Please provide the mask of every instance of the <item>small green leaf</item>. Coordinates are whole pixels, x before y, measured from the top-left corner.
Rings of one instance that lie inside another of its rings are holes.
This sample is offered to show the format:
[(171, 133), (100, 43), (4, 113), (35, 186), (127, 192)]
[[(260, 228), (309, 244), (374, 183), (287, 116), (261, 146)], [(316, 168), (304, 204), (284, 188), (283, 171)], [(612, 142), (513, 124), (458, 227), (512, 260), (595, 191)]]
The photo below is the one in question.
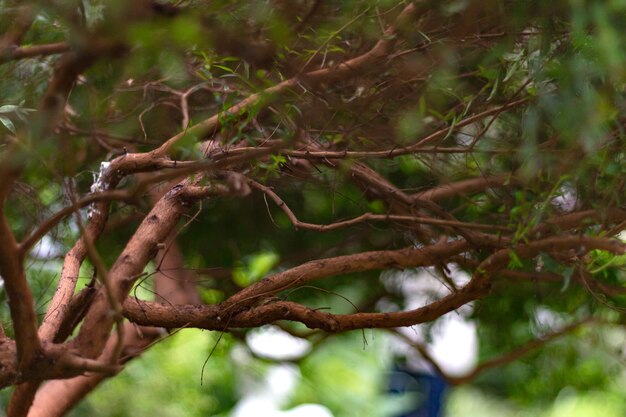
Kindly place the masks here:
[(16, 130), (14, 125), (12, 121), (9, 119), (5, 117), (0, 117), (0, 122), (10, 131), (14, 134), (16, 134)]
[(236, 284), (243, 287), (247, 286), (261, 279), (278, 263), (279, 259), (278, 255), (272, 252), (262, 252), (251, 256), (247, 262), (236, 267), (233, 271), (233, 279)]
[(214, 67), (221, 69), (226, 72), (232, 74), (235, 72), (230, 68), (228, 67), (223, 65), (213, 64), (213, 68)]
[(385, 213), (385, 209), (386, 209), (384, 202), (381, 200), (374, 200), (369, 203), (369, 210), (376, 214), (381, 214)]
[(200, 289), (200, 295), (203, 301), (207, 304), (216, 304), (224, 300), (224, 292), (216, 289)]
[(510, 260), (508, 264), (508, 268), (511, 269), (521, 268), (523, 265), (522, 261), (516, 253), (512, 250), (509, 251), (509, 256)]
[(491, 101), (491, 99), (495, 96), (498, 91), (500, 82), (499, 83), (499, 78), (496, 78), (494, 83), (493, 83), (491, 91), (486, 101)]
[(2, 105), (4, 106), (0, 106), (0, 113), (9, 113), (14, 112), (19, 109), (19, 106), (15, 105)]
[(571, 277), (572, 277), (574, 271), (574, 267), (571, 266), (564, 269), (562, 274), (564, 279), (564, 282), (562, 287), (560, 291), (565, 292), (569, 286), (571, 281)]

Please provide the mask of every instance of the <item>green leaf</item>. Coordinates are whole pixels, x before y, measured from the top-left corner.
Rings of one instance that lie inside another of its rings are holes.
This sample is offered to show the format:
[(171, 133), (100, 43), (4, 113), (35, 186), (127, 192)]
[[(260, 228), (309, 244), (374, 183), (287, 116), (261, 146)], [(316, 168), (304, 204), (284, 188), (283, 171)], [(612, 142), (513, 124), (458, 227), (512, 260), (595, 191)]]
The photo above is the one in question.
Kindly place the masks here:
[(571, 266), (564, 269), (562, 274), (564, 279), (564, 282), (562, 287), (560, 291), (565, 292), (569, 286), (570, 285), (572, 276), (574, 271), (574, 268), (575, 267)]
[(234, 74), (234, 70), (228, 67), (223, 65), (213, 64), (213, 68), (214, 67), (224, 70), (223, 71), (230, 73), (228, 74)]
[(17, 111), (19, 108), (19, 106), (15, 105), (2, 105), (4, 106), (0, 106), (0, 113), (9, 113)]
[(278, 254), (271, 252), (261, 252), (250, 257), (247, 265), (243, 265), (236, 267), (233, 271), (233, 279), (239, 286), (247, 286), (261, 279), (278, 263), (279, 259)]
[(499, 83), (499, 78), (496, 78), (494, 83), (493, 83), (491, 91), (487, 99), (487, 101), (491, 101), (498, 91)]
[(509, 251), (509, 256), (510, 260), (508, 264), (508, 268), (511, 269), (515, 269), (520, 268), (524, 265), (520, 257), (512, 250)]
[(373, 200), (368, 204), (370, 211), (371, 211), (376, 214), (381, 214), (385, 213), (386, 206), (382, 200)]
[(10, 131), (14, 134), (16, 134), (16, 130), (14, 125), (12, 121), (9, 119), (5, 117), (0, 117), (0, 122)]

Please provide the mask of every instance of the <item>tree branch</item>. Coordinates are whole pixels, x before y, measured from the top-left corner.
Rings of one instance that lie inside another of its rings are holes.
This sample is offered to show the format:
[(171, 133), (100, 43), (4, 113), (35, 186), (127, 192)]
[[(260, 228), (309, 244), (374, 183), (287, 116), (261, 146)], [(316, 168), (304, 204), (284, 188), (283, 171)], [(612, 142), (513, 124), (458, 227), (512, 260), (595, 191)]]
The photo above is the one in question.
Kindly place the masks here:
[(514, 184), (517, 182), (511, 174), (501, 174), (499, 175), (478, 177), (442, 185), (414, 194), (411, 198), (422, 200), (427, 200), (438, 201), (447, 199), (459, 195), (467, 194), (484, 191), (489, 188), (500, 187), (507, 183)]
[[(222, 195), (229, 192), (228, 188), (216, 186), (198, 187), (193, 185), (188, 181), (184, 181), (174, 187), (160, 199), (141, 224), (112, 267), (109, 273), (114, 298), (121, 303), (127, 296), (137, 278), (142, 272), (145, 266), (156, 254), (158, 250), (158, 244), (163, 242), (172, 231), (183, 213), (199, 199), (212, 195)], [(108, 303), (102, 291), (98, 291), (81, 327), (79, 334), (73, 342), (84, 357), (95, 357), (99, 356), (107, 340), (113, 322), (108, 310)]]
[(408, 326), (431, 321), (472, 301), (486, 294), (486, 288), (479, 291), (468, 290), (465, 288), (422, 307), (410, 311), (373, 313), (366, 312), (340, 315), (323, 312), (290, 301), (277, 301), (235, 312), (222, 304), (218, 306), (172, 306), (167, 304), (139, 302), (128, 300), (124, 303), (125, 316), (135, 323), (147, 326), (158, 326), (169, 328), (190, 327), (221, 331), (233, 328), (242, 328), (257, 327), (280, 320), (287, 320), (302, 323), (312, 329), (321, 329), (327, 332), (335, 333), (367, 328), (387, 328)]
[(273, 296), (279, 292), (305, 283), (314, 280), (332, 276), (372, 270), (383, 270), (395, 268), (406, 268), (432, 265), (451, 256), (461, 253), (469, 248), (468, 242), (460, 240), (448, 242), (442, 242), (420, 248), (408, 248), (397, 250), (363, 252), (361, 253), (311, 261), (268, 277), (242, 290), (228, 299), (221, 305), (225, 312), (231, 313), (252, 306), (261, 300)]
[[(3, 6), (7, 8), (5, 17), (7, 20), (11, 19), (8, 30), (4, 33), (0, 39), (0, 63), (6, 54), (11, 54), (11, 49), (19, 45), (26, 34), (29, 30), (33, 22), (34, 15), (30, 5), (18, 5), (20, 2), (8, 1)], [(7, 11), (12, 7), (16, 8), (12, 13)]]
[[(102, 370), (97, 365), (94, 372), (68, 379), (48, 381), (38, 390), (27, 417), (60, 417), (64, 415), (112, 373), (120, 371), (122, 365), (136, 356), (163, 335), (156, 329), (143, 329), (140, 335), (133, 324), (125, 323), (124, 340), (122, 354), (117, 367), (112, 367), (103, 364), (110, 364), (116, 348), (119, 344), (118, 340), (119, 332), (111, 335), (102, 354), (95, 363), (102, 365)], [(78, 358), (79, 364), (84, 365), (91, 362), (83, 358)]]
[(542, 252), (551, 253), (562, 251), (574, 250), (579, 255), (585, 254), (589, 251), (595, 249), (605, 250), (612, 253), (621, 254), (626, 253), (626, 244), (617, 240), (597, 237), (575, 236), (566, 236), (562, 237), (553, 237), (531, 242), (526, 244), (519, 244), (510, 249), (503, 249), (499, 250), (479, 264), (474, 273), (469, 285), (480, 287), (488, 282), (491, 276), (500, 270), (505, 268), (511, 259), (511, 252), (522, 259), (532, 258)]
[(286, 204), (271, 188), (249, 179), (248, 182), (252, 187), (258, 189), (271, 198), (288, 217), (296, 229), (300, 228), (322, 232), (334, 230), (353, 225), (369, 221), (392, 221), (413, 223), (434, 225), (463, 227), (472, 229), (487, 230), (511, 231), (509, 228), (501, 226), (446, 220), (435, 219), (426, 217), (394, 215), (392, 214), (380, 215), (372, 213), (365, 213), (352, 219), (336, 222), (329, 224), (315, 224), (300, 221)]
[(6, 169), (6, 165), (0, 168), (0, 274), (4, 282), (4, 288), (7, 294), (16, 339), (18, 364), (20, 372), (27, 374), (41, 352), (41, 346), (37, 331), (37, 321), (34, 302), (30, 288), (27, 281), (23, 263), (23, 258), (19, 253), (19, 246), (8, 224), (4, 211), (4, 203), (20, 170), (10, 168)]
[(497, 357), (487, 360), (481, 363), (465, 375), (458, 377), (447, 377), (448, 381), (454, 385), (460, 385), (470, 382), (486, 370), (501, 366), (515, 361), (528, 354), (533, 350), (537, 349), (558, 338), (568, 334), (574, 331), (580, 327), (593, 321), (593, 318), (587, 318), (568, 325), (557, 331), (552, 332), (533, 340), (514, 350)]
[[(198, 296), (193, 286), (189, 281), (187, 271), (183, 269), (184, 261), (175, 239), (174, 231), (167, 239), (166, 247), (160, 250), (156, 260), (159, 269), (154, 276), (156, 297), (165, 300), (171, 305), (176, 304), (199, 303)], [(82, 398), (93, 390), (110, 375), (98, 372), (63, 381), (50, 381), (43, 386), (37, 394), (35, 403), (29, 416), (61, 416), (76, 405)], [(122, 332), (111, 335), (102, 355), (96, 363), (110, 364), (115, 360), (119, 366), (136, 357), (163, 337), (166, 333), (155, 328), (139, 327), (133, 324), (126, 323)], [(162, 195), (153, 191), (151, 195), (153, 202), (157, 202)], [(121, 355), (114, 352), (122, 346)], [(64, 398), (63, 402), (57, 399)]]
[(49, 44), (26, 46), (7, 49), (5, 53), (0, 56), (0, 64), (13, 60), (36, 57), (62, 53), (69, 51), (70, 47), (67, 42), (58, 42)]
[(259, 109), (267, 106), (274, 102), (280, 95), (304, 83), (312, 87), (324, 82), (333, 82), (370, 69), (380, 62), (394, 46), (397, 40), (397, 27), (406, 24), (417, 12), (416, 5), (410, 2), (399, 15), (395, 23), (386, 30), (383, 36), (369, 52), (346, 61), (332, 68), (325, 68), (298, 75), (266, 89), (258, 93), (252, 94), (237, 104), (183, 131), (169, 139), (153, 152), (160, 156), (166, 155), (179, 140), (190, 135), (200, 138), (212, 135), (220, 129), (224, 120), (232, 120), (233, 117), (239, 119), (253, 108)]

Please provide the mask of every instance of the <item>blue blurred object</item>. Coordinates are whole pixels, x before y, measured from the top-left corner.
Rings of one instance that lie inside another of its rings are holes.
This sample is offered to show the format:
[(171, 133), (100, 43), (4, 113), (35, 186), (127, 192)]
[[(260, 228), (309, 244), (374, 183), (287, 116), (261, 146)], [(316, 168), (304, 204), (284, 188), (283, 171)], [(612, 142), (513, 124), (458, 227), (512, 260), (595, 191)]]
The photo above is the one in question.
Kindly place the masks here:
[(432, 374), (417, 372), (413, 372), (399, 367), (395, 367), (391, 374), (389, 389), (388, 391), (393, 394), (413, 394), (415, 401), (409, 409), (394, 417), (441, 417), (443, 404), (449, 384), (438, 374)]

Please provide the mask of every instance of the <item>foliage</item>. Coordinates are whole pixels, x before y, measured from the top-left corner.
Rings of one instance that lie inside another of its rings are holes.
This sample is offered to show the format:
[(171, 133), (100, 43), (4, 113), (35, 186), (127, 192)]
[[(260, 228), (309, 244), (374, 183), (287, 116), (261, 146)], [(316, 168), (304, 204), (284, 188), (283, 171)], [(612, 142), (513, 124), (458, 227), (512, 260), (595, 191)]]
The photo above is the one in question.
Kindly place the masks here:
[[(383, 344), (375, 344), (361, 357), (362, 343), (373, 335), (367, 329), (422, 325), (428, 342), (439, 318), (471, 303), (480, 341), (479, 365), (467, 375), (443, 375), (454, 384), (471, 383), (485, 392), (539, 408), (572, 389), (602, 404), (602, 389), (612, 387), (623, 372), (619, 342), (625, 304), (626, 144), (624, 129), (626, 102), (626, 1), (404, 1), (236, 0), (25, 2), (1, 0), (0, 15), (0, 274), (4, 281), (0, 312), (5, 334), (0, 342), (0, 387), (19, 385), (10, 399), (9, 415), (63, 415), (76, 406), (76, 415), (192, 415), (225, 415), (235, 407), (240, 372), (265, 373), (268, 357), (238, 369), (228, 361), (248, 340), (250, 329), (271, 324), (311, 343), (312, 353), (297, 360), (302, 378), (290, 405), (319, 401), (338, 415), (370, 415), (364, 397), (385, 404), (379, 380), (392, 359)], [(412, 281), (428, 266), (449, 289), (415, 306), (399, 281)], [(91, 390), (115, 374), (90, 401), (76, 405)], [(455, 284), (454, 269), (469, 273), (469, 283)], [(617, 401), (608, 409), (623, 411), (624, 403)], [(205, 386), (193, 382), (201, 369)], [(163, 378), (150, 378), (156, 366)]]

